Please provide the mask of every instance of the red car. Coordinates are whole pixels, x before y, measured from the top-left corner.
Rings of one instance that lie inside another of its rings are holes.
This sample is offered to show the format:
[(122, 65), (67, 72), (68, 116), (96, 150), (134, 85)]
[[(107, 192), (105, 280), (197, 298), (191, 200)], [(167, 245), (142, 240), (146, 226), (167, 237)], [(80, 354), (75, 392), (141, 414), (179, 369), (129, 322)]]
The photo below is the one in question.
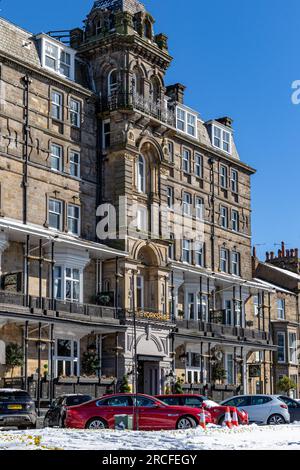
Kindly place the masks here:
[[(136, 398), (136, 394), (117, 394), (103, 397), (80, 405), (67, 408), (67, 414), (65, 424), (67, 428), (88, 429), (115, 429), (115, 415), (128, 415), (135, 416), (133, 425), (135, 430), (138, 415), (139, 430), (158, 430), (187, 429), (195, 427), (200, 424), (200, 420), (201, 410), (194, 407), (178, 406), (170, 406), (155, 398), (150, 396), (139, 394)], [(207, 422), (212, 422), (210, 412), (205, 411)], [(133, 407), (135, 403), (138, 407)]]
[[(185, 394), (181, 395), (160, 395), (156, 397), (161, 400), (165, 403), (169, 405), (193, 407), (197, 409), (202, 408), (209, 411), (211, 415), (213, 424), (219, 425), (223, 425), (227, 406), (220, 405), (206, 397), (201, 395)], [(236, 410), (238, 416), (239, 424), (244, 425), (249, 425), (248, 413), (244, 411), (231, 406), (230, 408), (231, 414)]]

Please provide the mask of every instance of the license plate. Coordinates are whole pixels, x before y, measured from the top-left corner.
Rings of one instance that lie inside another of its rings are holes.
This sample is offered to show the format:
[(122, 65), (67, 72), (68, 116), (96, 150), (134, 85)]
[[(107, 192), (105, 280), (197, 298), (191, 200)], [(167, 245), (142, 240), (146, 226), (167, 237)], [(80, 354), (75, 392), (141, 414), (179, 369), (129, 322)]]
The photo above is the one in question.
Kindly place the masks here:
[(6, 407), (10, 410), (22, 410), (22, 405), (9, 405)]

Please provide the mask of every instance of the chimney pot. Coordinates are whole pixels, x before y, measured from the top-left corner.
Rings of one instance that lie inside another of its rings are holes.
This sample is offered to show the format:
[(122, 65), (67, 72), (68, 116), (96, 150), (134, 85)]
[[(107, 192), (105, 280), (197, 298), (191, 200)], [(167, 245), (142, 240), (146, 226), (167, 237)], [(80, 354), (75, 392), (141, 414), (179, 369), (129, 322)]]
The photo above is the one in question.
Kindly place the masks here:
[(298, 258), (299, 258), (299, 250), (297, 247), (295, 250), (295, 257)]
[(274, 258), (274, 252), (272, 252), (270, 253), (271, 259), (272, 261)]
[(270, 256), (269, 252), (266, 252), (266, 261), (269, 261), (270, 257)]
[(290, 251), (290, 255), (293, 259), (294, 255), (294, 249), (291, 249)]
[(290, 250), (286, 250), (286, 257), (290, 257)]
[(282, 247), (281, 252), (282, 250), (282, 255), (284, 258), (285, 254), (285, 242), (282, 242)]

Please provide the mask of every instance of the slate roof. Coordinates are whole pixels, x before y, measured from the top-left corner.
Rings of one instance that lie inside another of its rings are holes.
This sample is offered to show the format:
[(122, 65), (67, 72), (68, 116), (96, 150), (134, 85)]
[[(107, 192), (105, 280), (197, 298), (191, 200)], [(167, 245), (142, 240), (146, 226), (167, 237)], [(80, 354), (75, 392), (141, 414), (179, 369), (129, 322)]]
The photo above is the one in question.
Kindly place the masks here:
[(20, 60), (32, 66), (41, 67), (41, 64), (38, 49), (38, 45), (32, 33), (29, 32), (19, 27), (0, 17), (0, 55), (2, 51), (4, 54)]
[(145, 9), (145, 8), (142, 3), (137, 0), (98, 0), (94, 2), (93, 10), (96, 9), (105, 9), (115, 11), (119, 10), (123, 11), (127, 11), (133, 14), (143, 11), (144, 13)]

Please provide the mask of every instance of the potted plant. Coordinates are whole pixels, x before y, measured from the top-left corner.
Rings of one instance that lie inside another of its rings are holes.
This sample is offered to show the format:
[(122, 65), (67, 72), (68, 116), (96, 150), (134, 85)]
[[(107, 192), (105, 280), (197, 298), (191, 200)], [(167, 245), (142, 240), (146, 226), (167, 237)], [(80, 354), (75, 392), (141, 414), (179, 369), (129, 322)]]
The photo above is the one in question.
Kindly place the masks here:
[(279, 381), (277, 385), (278, 389), (283, 393), (286, 393), (288, 396), (291, 391), (296, 389), (297, 386), (293, 380), (287, 376), (283, 376)]
[(72, 376), (59, 376), (58, 379), (58, 383), (61, 384), (74, 384), (78, 382), (78, 377)]
[(13, 378), (14, 371), (16, 367), (22, 367), (24, 363), (24, 356), (22, 347), (15, 343), (11, 343), (7, 345), (6, 350), (6, 364), (7, 368), (11, 371), (11, 378)]
[(184, 311), (180, 309), (179, 311), (178, 309), (178, 317), (182, 320), (184, 316)]
[(126, 374), (123, 378), (123, 380), (120, 387), (120, 393), (129, 393), (131, 392), (131, 388), (129, 384), (128, 377)]
[(221, 362), (220, 363), (219, 361), (215, 363), (212, 368), (212, 378), (213, 382), (216, 382), (223, 383), (227, 376), (226, 370), (224, 368)]
[(90, 346), (87, 351), (83, 353), (81, 364), (81, 370), (83, 374), (84, 379), (89, 378), (93, 380), (97, 379), (97, 373), (99, 370), (100, 366), (100, 362), (97, 354), (96, 347), (94, 347)]

